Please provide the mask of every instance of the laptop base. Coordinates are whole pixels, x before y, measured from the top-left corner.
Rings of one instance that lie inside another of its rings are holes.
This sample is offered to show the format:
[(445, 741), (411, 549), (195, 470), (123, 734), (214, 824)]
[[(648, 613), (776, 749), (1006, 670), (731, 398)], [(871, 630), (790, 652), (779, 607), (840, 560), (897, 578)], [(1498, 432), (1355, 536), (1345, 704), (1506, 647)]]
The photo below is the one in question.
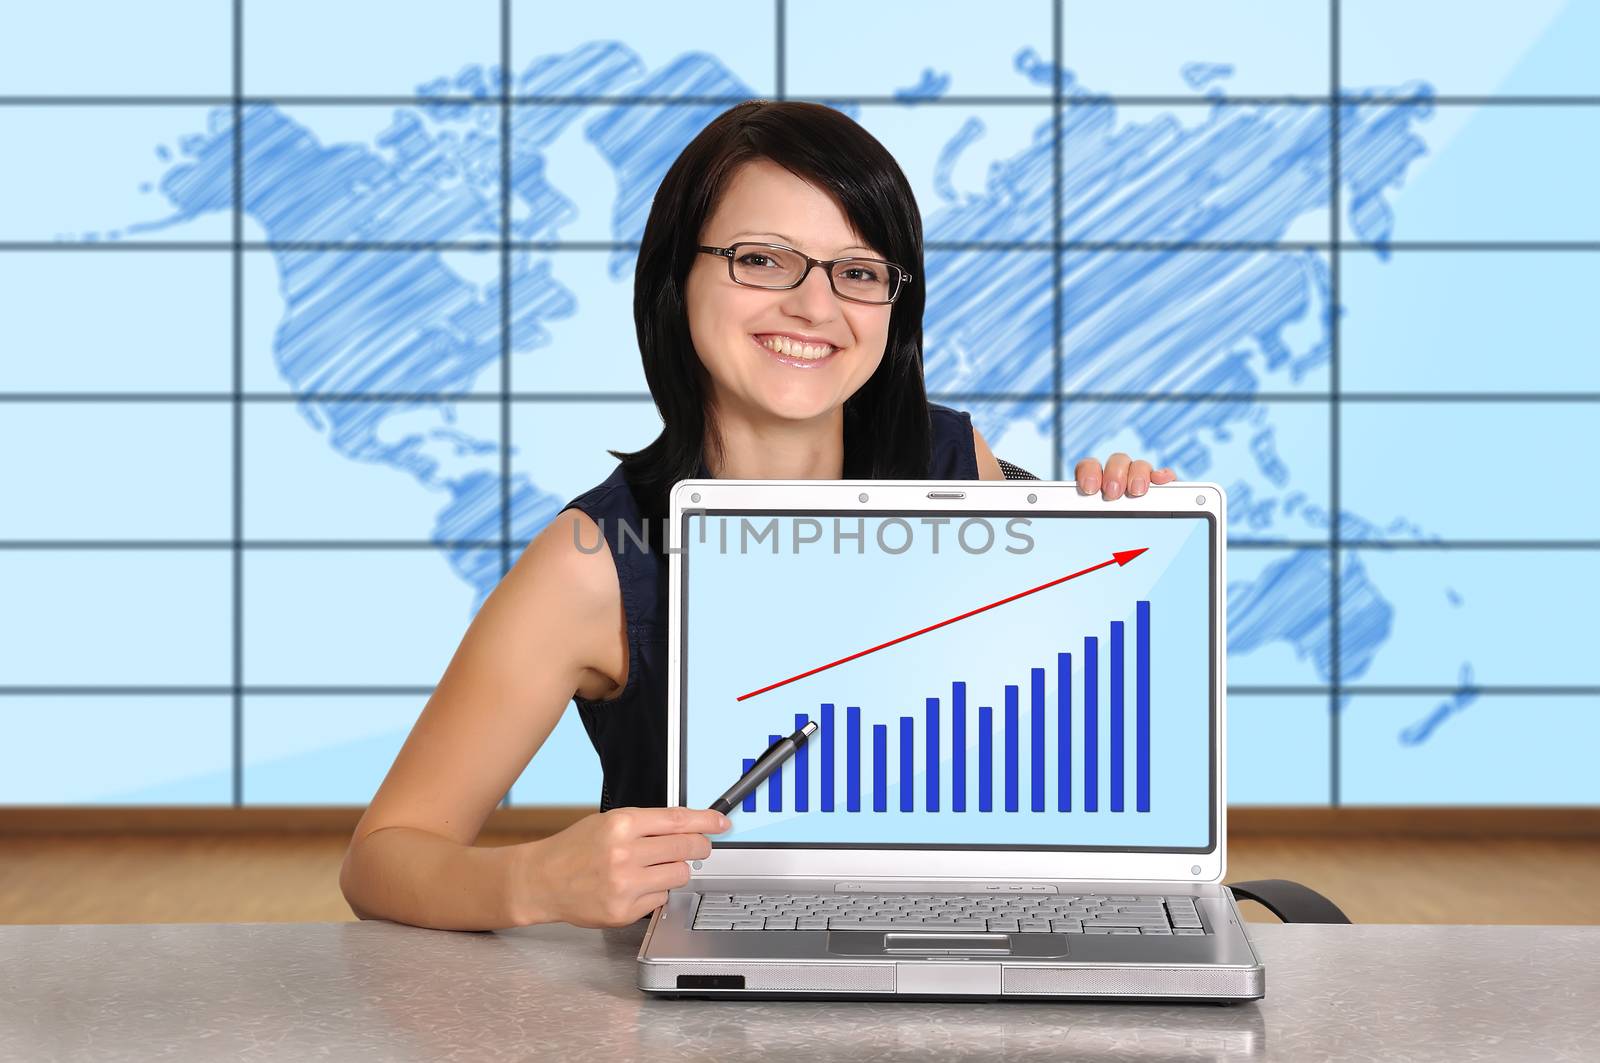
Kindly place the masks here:
[[(1057, 1000), (1233, 1003), (1262, 998), (1265, 990), (1265, 970), (1249, 941), (1231, 893), (1221, 886), (1192, 884), (1060, 883), (1061, 890), (1160, 890), (1191, 895), (1205, 919), (1207, 934), (1193, 937), (1105, 936), (1081, 934), (930, 933), (823, 930), (698, 931), (690, 929), (701, 892), (754, 888), (749, 880), (696, 880), (694, 889), (675, 890), (651, 919), (638, 954), (638, 987), (649, 994), (672, 997), (791, 999)], [(783, 890), (791, 881), (765, 884), (765, 890)]]

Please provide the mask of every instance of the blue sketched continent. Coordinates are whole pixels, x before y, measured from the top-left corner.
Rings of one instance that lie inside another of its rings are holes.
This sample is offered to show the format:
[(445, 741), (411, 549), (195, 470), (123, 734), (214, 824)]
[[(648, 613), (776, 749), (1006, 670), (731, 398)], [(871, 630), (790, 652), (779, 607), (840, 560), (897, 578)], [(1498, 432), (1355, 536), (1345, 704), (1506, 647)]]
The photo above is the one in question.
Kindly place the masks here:
[[(276, 106), (244, 108), (244, 214), (280, 247), (272, 252), (285, 307), (271, 347), (276, 370), (298, 395), (300, 413), (341, 457), (393, 467), (444, 496), (431, 534), (480, 603), (501, 577), (498, 549), (445, 544), (500, 537), (499, 445), (460, 430), (453, 402), (406, 400), (406, 393), (465, 394), (498, 370), (500, 274), (477, 277), (446, 252), (360, 252), (294, 248), (294, 241), (497, 241), (500, 229), (500, 141), (497, 108), (422, 104), (400, 108), (373, 144), (325, 144)], [(1249, 532), (1296, 524), (1326, 532), (1331, 516), (1296, 485), (1297, 471), (1278, 452), (1268, 406), (1249, 397), (1275, 386), (1292, 386), (1329, 361), (1330, 283), (1325, 259), (1314, 251), (1067, 251), (1061, 257), (1065, 391), (1225, 392), (1236, 401), (1091, 403), (1070, 406), (1064, 453), (1088, 456), (1117, 434), (1132, 431), (1143, 453), (1193, 479), (1207, 476), (1219, 445), (1244, 447), (1257, 475), (1228, 484), (1231, 522)], [(1062, 231), (1065, 241), (1275, 243), (1326, 208), (1329, 196), (1329, 128), (1322, 108), (1221, 103), (1226, 66), (1192, 63), (1183, 74), (1218, 100), (1197, 122), (1162, 113), (1129, 117), (1064, 71)], [(1053, 276), (1047, 255), (937, 250), (926, 255), (925, 369), (931, 390), (1048, 393), (1052, 385)], [(638, 242), (658, 182), (675, 156), (725, 105), (517, 107), (511, 125), (513, 239), (556, 240), (578, 211), (547, 179), (543, 150), (575, 121), (613, 171), (617, 189), (609, 225), (615, 241)], [(986, 132), (974, 115), (943, 148), (932, 180), (941, 202), (922, 205), (929, 242), (1028, 240), (1051, 231), (1054, 207), (1051, 127), (1043, 122), (1025, 149), (992, 162), (982, 191), (958, 192), (951, 172)], [(1298, 550), (1228, 590), (1232, 652), (1285, 641), (1326, 680), (1332, 676), (1327, 549)], [(621, 42), (601, 41), (533, 61), (514, 80), (517, 94), (754, 95), (715, 56), (689, 52), (653, 71)], [(1381, 245), (1394, 226), (1384, 195), (1426, 149), (1413, 124), (1428, 117), (1431, 88), (1417, 83), (1404, 91), (1423, 106), (1343, 109), (1339, 181), (1353, 232)], [(233, 133), (231, 112), (219, 108), (204, 133), (189, 136), (159, 185), (175, 214), (154, 228), (229, 208)], [(544, 323), (576, 314), (575, 296), (551, 276), (547, 257), (517, 252), (511, 266), (512, 350), (530, 353), (550, 344)], [(1341, 676), (1361, 677), (1388, 636), (1394, 612), (1353, 556), (1341, 563)], [(525, 544), (564, 503), (519, 473), (510, 485), (512, 541)], [(419, 88), (419, 95), (498, 95), (500, 69), (473, 65)], [(966, 401), (984, 434), (997, 437), (1017, 419), (1012, 403)], [(930, 69), (897, 96), (907, 105), (944, 94), (950, 79)], [(1014, 58), (1017, 75), (1049, 86), (1056, 70), (1027, 48)], [(1345, 539), (1372, 537), (1380, 530), (1355, 513), (1338, 514)], [(631, 277), (633, 252), (618, 248), (607, 261), (614, 280)], [(322, 391), (382, 394), (376, 401), (325, 402)], [(1025, 416), (1047, 432), (1048, 403)], [(395, 440), (379, 432), (386, 422), (408, 426)]]

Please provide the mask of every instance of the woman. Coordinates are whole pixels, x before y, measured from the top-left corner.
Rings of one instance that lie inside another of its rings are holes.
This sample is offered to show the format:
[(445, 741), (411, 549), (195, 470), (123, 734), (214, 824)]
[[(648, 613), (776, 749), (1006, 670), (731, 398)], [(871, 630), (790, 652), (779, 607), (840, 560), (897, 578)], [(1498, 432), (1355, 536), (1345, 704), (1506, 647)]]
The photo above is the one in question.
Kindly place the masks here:
[[(967, 414), (927, 401), (922, 374), (921, 325), (924, 303), (921, 223), (912, 190), (892, 156), (860, 126), (833, 108), (810, 103), (749, 101), (720, 114), (677, 158), (656, 192), (635, 269), (634, 314), (647, 382), (665, 426), (644, 450), (624, 455), (608, 480), (573, 500), (532, 542), (482, 606), (355, 833), (342, 868), (340, 885), (355, 914), (444, 929), (491, 929), (557, 920), (589, 927), (623, 925), (644, 917), (689, 879), (686, 861), (710, 855), (709, 835), (729, 828), (726, 818), (712, 811), (665, 807), (665, 562), (660, 551), (668, 490), (683, 478), (1003, 478), (1002, 468)], [(547, 738), (569, 700), (575, 700), (605, 768), (601, 810), (546, 838), (496, 849), (472, 845), (488, 815)], [(1175, 475), (1118, 452), (1105, 463), (1085, 457), (1074, 470), (1080, 492), (1137, 495)]]

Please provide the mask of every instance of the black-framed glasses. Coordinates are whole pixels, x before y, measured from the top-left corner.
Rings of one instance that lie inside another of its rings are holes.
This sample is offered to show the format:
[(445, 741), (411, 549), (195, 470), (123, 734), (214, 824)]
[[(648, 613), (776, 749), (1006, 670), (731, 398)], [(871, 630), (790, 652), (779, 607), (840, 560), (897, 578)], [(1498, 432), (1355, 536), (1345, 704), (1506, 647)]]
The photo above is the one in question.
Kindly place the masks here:
[(894, 302), (913, 276), (893, 263), (877, 258), (853, 257), (819, 261), (787, 245), (760, 242), (738, 242), (728, 247), (698, 246), (700, 252), (721, 256), (727, 259), (730, 278), (741, 285), (772, 290), (785, 290), (799, 287), (813, 267), (823, 267), (835, 294), (844, 299), (869, 304), (886, 304)]

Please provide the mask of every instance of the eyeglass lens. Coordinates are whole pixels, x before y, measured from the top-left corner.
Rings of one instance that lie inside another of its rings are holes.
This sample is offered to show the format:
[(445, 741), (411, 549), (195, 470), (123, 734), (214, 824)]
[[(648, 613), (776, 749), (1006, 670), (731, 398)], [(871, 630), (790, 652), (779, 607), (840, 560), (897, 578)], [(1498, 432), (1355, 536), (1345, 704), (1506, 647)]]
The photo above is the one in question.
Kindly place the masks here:
[[(742, 243), (733, 246), (732, 267), (734, 279), (739, 283), (760, 287), (787, 287), (798, 281), (806, 265), (804, 257), (793, 250), (774, 245)], [(878, 259), (853, 258), (834, 263), (831, 273), (835, 291), (843, 297), (871, 302), (888, 302), (894, 298), (900, 280), (899, 271)]]

